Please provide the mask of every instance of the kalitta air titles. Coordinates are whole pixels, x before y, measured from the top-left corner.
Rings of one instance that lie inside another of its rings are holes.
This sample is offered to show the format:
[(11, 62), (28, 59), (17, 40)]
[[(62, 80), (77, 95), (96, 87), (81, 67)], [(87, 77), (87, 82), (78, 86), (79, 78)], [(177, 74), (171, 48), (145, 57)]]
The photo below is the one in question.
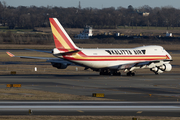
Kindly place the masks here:
[(111, 55), (145, 55), (146, 54), (146, 50), (104, 50)]

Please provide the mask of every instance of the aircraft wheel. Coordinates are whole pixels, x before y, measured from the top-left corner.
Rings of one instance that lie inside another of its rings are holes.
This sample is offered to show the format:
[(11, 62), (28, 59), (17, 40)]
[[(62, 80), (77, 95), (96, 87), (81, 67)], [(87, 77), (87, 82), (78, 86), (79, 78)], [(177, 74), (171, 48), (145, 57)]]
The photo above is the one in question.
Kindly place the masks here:
[(103, 71), (100, 71), (99, 75), (111, 75), (111, 73), (106, 70), (101, 70)]
[(118, 74), (115, 72), (114, 71), (112, 75), (115, 76)]
[(111, 75), (116, 76), (121, 76), (121, 73), (116, 71), (115, 71), (111, 73)]
[(135, 73), (133, 72), (130, 74), (133, 76), (135, 76)]
[(130, 72), (127, 73), (127, 76), (135, 76), (135, 73), (130, 71)]
[(103, 72), (100, 72), (99, 75), (103, 75)]
[(110, 75), (114, 75), (109, 72), (106, 74), (112, 76)]
[(159, 75), (156, 71), (155, 74), (155, 75)]
[(128, 71), (127, 76), (131, 76), (131, 72), (129, 72)]
[(121, 76), (121, 73), (119, 72), (116, 73), (118, 74), (116, 75)]

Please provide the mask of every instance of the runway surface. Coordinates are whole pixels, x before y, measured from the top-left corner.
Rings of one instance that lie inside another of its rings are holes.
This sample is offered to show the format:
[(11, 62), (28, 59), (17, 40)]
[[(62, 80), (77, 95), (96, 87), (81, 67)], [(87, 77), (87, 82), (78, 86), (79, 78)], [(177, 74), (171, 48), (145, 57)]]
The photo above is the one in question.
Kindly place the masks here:
[(90, 73), (78, 75), (79, 74), (59, 75), (45, 75), (41, 74), (33, 75), (1, 75), (0, 78), (0, 88), (6, 88), (6, 84), (22, 84), (21, 88), (26, 89), (32, 89), (52, 92), (63, 93), (77, 95), (83, 95), (91, 97), (93, 92), (94, 93), (103, 93), (105, 94), (105, 98), (110, 99), (125, 101), (175, 101), (180, 100), (180, 74), (164, 73), (166, 74), (156, 75), (152, 74), (154, 73), (148, 74), (137, 74), (136, 76), (130, 77), (123, 75), (125, 76), (99, 76), (98, 73), (94, 72), (90, 72)]
[[(139, 73), (132, 77), (126, 76), (125, 75), (119, 76), (100, 76), (95, 72), (90, 72), (88, 73), (79, 74), (72, 73), (74, 74), (65, 75), (51, 74), (47, 75), (41, 74), (31, 74), (23, 75), (25, 74), (9, 75), (0, 75), (0, 88), (6, 88), (6, 84), (21, 84), (23, 89), (30, 89), (53, 92), (70, 94), (77, 95), (82, 95), (91, 97), (93, 93), (104, 93), (106, 99), (110, 99), (114, 101), (108, 103), (104, 103), (104, 101), (99, 101), (99, 103), (86, 103), (83, 101), (68, 103), (69, 102), (46, 101), (47, 103), (40, 101), (36, 103), (23, 103), (22, 101), (14, 104), (0, 102), (0, 115), (28, 115), (31, 108), (33, 115), (95, 115), (105, 115), (136, 116), (174, 116), (179, 117), (180, 105), (180, 74), (172, 73), (166, 73), (159, 75), (154, 75), (153, 73), (145, 74)], [(116, 102), (121, 101), (123, 102)]]
[(30, 114), (37, 115), (85, 115), (101, 115), (105, 116), (109, 115), (124, 116), (131, 115), (136, 116), (140, 115), (147, 116), (174, 116), (178, 117), (180, 116), (179, 112), (180, 108), (180, 102), (116, 102), (110, 101), (112, 102), (106, 101), (99, 101), (101, 102), (93, 101), (73, 101), (63, 102), (35, 101), (31, 102), (27, 101), (1, 101), (0, 104), (0, 115), (26, 115)]

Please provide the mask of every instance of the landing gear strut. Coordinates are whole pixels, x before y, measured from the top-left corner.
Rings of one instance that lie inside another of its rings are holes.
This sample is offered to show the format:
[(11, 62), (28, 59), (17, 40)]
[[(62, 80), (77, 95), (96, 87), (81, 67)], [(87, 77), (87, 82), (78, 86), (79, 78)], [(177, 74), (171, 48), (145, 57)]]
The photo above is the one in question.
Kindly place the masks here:
[(127, 74), (127, 76), (135, 76), (135, 73), (131, 71), (130, 70)]

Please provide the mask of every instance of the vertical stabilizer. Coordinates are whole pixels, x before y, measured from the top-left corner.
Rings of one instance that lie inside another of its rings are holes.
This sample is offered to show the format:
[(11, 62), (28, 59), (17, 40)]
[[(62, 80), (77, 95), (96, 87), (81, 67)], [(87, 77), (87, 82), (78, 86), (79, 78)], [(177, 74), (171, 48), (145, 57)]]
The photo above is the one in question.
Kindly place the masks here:
[(58, 18), (49, 18), (50, 22), (51, 28), (53, 35), (56, 48), (63, 49), (71, 50), (75, 50), (79, 48), (77, 47), (69, 36), (60, 23), (57, 19)]

